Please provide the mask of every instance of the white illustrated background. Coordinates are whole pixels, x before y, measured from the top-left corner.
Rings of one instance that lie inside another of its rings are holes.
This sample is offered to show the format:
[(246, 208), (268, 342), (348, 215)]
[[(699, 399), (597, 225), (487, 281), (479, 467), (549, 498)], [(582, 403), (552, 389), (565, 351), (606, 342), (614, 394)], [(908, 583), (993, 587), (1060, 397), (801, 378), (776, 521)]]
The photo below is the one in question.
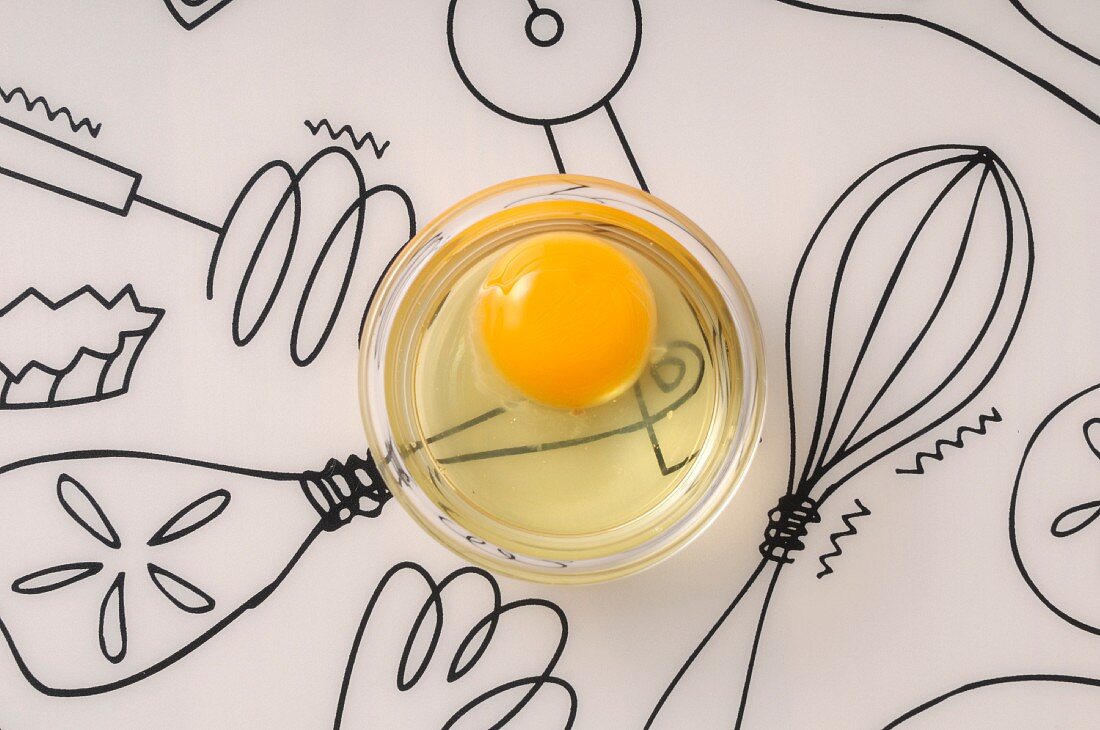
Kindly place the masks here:
[[(576, 728), (642, 728), (675, 674), (757, 565), (767, 514), (786, 487), (790, 451), (783, 334), (792, 279), (806, 245), (833, 202), (868, 168), (906, 150), (945, 143), (989, 147), (1015, 178), (1026, 201), (1034, 233), (1034, 273), (1019, 329), (992, 380), (961, 411), (847, 481), (827, 503), (772, 597), (742, 727), (881, 728), (930, 699), (982, 680), (1026, 674), (1100, 679), (1100, 636), (1047, 608), (1018, 569), (1009, 530), (1010, 502), (1026, 444), (1045, 417), (1066, 399), (1100, 381), (1100, 246), (1100, 125), (1024, 76), (945, 34), (914, 24), (819, 13), (775, 0), (698, 1), (642, 0), (643, 35), (636, 65), (611, 103), (651, 191), (682, 210), (718, 241), (753, 293), (767, 342), (769, 396), (763, 441), (748, 478), (713, 527), (675, 557), (637, 576), (604, 585), (561, 589), (500, 578), (503, 600), (546, 598), (568, 616), (568, 640), (554, 672), (576, 690)], [(341, 144), (359, 160), (368, 186), (390, 183), (408, 192), (420, 227), (453, 201), (494, 182), (556, 170), (543, 128), (507, 120), (479, 103), (460, 81), (447, 46), (447, 0), (233, 0), (190, 32), (179, 25), (161, 0), (15, 3), (0, 3), (0, 89), (19, 87), (102, 125), (95, 138), (16, 100), (0, 105), (1, 116), (139, 172), (142, 195), (219, 226), (244, 183), (269, 159), (299, 166), (326, 145)], [(89, 284), (110, 297), (130, 283), (143, 303), (166, 311), (139, 360), (127, 393), (92, 404), (0, 412), (0, 464), (71, 450), (102, 449), (150, 452), (261, 470), (300, 473), (365, 450), (356, 397), (356, 334), (363, 306), (385, 263), (408, 237), (404, 208), (393, 196), (369, 200), (363, 246), (343, 311), (326, 348), (309, 368), (291, 363), (288, 344), (300, 280), (293, 279), (253, 341), (240, 348), (231, 339), (232, 287), (206, 300), (206, 274), (217, 235), (141, 204), (121, 217), (0, 175), (0, 302), (32, 287), (55, 300)], [(130, 685), (90, 696), (54, 697), (35, 689), (0, 641), (0, 728), (332, 728), (348, 654), (365, 606), (383, 575), (398, 562), (414, 561), (440, 580), (463, 563), (423, 535), (394, 503), (381, 514), (320, 535), (269, 598), (172, 665)], [(455, 683), (445, 680), (455, 638), (412, 691), (395, 688), (398, 658), (424, 590), (395, 584), (368, 627), (348, 691), (344, 727), (439, 727), (464, 704), (497, 684), (542, 671), (558, 639), (545, 614), (507, 622), (475, 673)], [(1081, 419), (1058, 426), (1021, 480), (1021, 495), (1039, 489), (1034, 525), (1020, 505), (1020, 551), (1043, 571), (1044, 598), (1086, 625), (1100, 600), (1098, 525), (1053, 539), (1044, 516), (1100, 498), (1100, 461), (1089, 454), (1078, 421), (1100, 415), (1098, 398), (1074, 407)], [(1019, 681), (961, 694), (903, 723), (905, 727), (1092, 727), (1100, 709), (1100, 688), (1085, 682)], [(266, 586), (304, 538), (297, 509), (311, 509), (291, 483), (291, 506), (260, 496), (237, 500), (232, 547), (189, 559), (208, 585), (235, 586), (248, 596)], [(653, 727), (733, 727), (760, 605), (735, 612), (672, 695)], [(1052, 73), (1085, 107), (1100, 96), (1100, 68), (1026, 26), (1009, 0), (974, 0), (969, 11), (936, 10), (973, 36), (996, 40)], [(58, 544), (89, 539), (22, 505), (11, 471), (0, 474), (0, 568), (6, 577), (49, 566)], [(562, 58), (562, 78), (597, 76), (630, 46), (627, 0), (546, 0), (569, 24), (601, 29), (604, 40)], [(517, 59), (529, 6), (520, 0), (462, 0), (502, 19), (479, 27), (470, 53), (499, 71), (492, 80), (529, 92), (533, 71)], [(566, 169), (636, 182), (607, 118), (594, 115), (556, 129)], [(101, 588), (47, 599), (82, 601), (89, 620), (31, 637), (61, 672), (97, 671), (75, 646), (95, 639), (96, 615), (109, 575)], [(1098, 36), (1100, 11), (1081, 0), (1043, 1), (1046, 26), (1084, 46)], [(184, 505), (166, 485), (119, 471), (117, 504), (168, 516)], [(561, 688), (547, 685), (508, 727), (555, 728), (565, 725), (569, 702)], [(324, 118), (390, 143), (382, 155), (310, 133), (303, 123)], [(1002, 416), (913, 475), (895, 473), (993, 408)], [(348, 180), (335, 171), (302, 183), (309, 200), (347, 205)], [(857, 499), (867, 508), (823, 579), (819, 561)], [(464, 584), (447, 619), (484, 615), (487, 588)], [(150, 615), (130, 621), (130, 642), (167, 629)], [(592, 93), (552, 83), (542, 94)], [(200, 491), (220, 484), (196, 466)]]

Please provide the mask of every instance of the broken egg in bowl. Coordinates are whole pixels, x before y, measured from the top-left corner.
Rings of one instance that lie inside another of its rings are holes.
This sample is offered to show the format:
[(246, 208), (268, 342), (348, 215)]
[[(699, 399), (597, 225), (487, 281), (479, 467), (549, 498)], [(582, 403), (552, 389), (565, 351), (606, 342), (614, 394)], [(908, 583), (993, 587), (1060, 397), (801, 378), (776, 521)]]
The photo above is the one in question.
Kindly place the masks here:
[(360, 395), (369, 444), (400, 503), (430, 534), (475, 564), (520, 577), (566, 584), (608, 579), (639, 570), (674, 552), (709, 523), (731, 496), (749, 464), (759, 436), (763, 411), (764, 375), (759, 327), (746, 290), (720, 249), (683, 215), (647, 193), (606, 180), (568, 174), (520, 179), (485, 190), (451, 208), (426, 227), (392, 261), (371, 301), (361, 346)]

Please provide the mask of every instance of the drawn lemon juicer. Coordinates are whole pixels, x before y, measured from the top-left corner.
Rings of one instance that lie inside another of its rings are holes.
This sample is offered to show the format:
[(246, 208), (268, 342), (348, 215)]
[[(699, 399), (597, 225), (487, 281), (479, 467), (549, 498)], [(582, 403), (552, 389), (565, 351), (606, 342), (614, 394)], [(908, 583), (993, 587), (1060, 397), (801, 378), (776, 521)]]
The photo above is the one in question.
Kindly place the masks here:
[(433, 221), (395, 257), (374, 294), (361, 347), (361, 399), (369, 444), (395, 496), (430, 534), (474, 563), (520, 577), (556, 582), (585, 582), (621, 576), (657, 562), (681, 546), (713, 519), (744, 475), (759, 437), (764, 391), (759, 328), (745, 288), (714, 243), (680, 213), (642, 191), (603, 179), (551, 174), (503, 183), (464, 200)]

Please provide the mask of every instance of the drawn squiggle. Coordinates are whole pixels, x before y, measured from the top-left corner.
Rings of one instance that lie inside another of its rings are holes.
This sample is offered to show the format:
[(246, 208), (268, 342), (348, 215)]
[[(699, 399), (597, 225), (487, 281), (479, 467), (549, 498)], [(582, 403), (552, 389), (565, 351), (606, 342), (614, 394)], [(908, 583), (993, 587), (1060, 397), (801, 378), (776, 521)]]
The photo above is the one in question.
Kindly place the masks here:
[(327, 118), (323, 118), (315, 124), (305, 119), (304, 124), (315, 137), (322, 129), (326, 130), (329, 137), (335, 141), (345, 134), (350, 139), (355, 150), (361, 150), (369, 140), (376, 158), (380, 160), (391, 141), (385, 141), (379, 146), (372, 132), (369, 131), (358, 137), (350, 125), (346, 124), (336, 131)]
[(941, 461), (945, 458), (943, 451), (944, 447), (951, 447), (959, 449), (964, 447), (963, 437), (964, 433), (973, 433), (979, 436), (987, 434), (987, 424), (991, 422), (998, 423), (1003, 420), (996, 408), (992, 408), (989, 414), (980, 414), (976, 428), (971, 426), (962, 426), (957, 430), (955, 439), (940, 439), (935, 442), (933, 452), (919, 452), (916, 456), (914, 468), (898, 468), (894, 470), (898, 474), (912, 474), (921, 475), (925, 473), (923, 462), (926, 459)]
[[(763, 640), (766, 616), (780, 573), (804, 546), (800, 539), (819, 518), (819, 508), (851, 478), (952, 418), (981, 392), (1000, 367), (1020, 323), (1030, 289), (1035, 252), (1030, 215), (1016, 179), (995, 153), (985, 146), (948, 144), (921, 148), (896, 155), (872, 167), (848, 187), (819, 224), (796, 269), (787, 308), (785, 351), (791, 451), (787, 490), (768, 515), (761, 562), (675, 674), (655, 705), (644, 727), (685, 727), (695, 707), (687, 702), (670, 705), (669, 700), (692, 671), (704, 671), (696, 661), (724, 628), (735, 610), (755, 612), (757, 622), (740, 692), (725, 695), (726, 726), (743, 727), (755, 664)], [(914, 204), (893, 236), (871, 235), (882, 207), (902, 198)], [(934, 277), (911, 274), (933, 259), (941, 265)], [(958, 215), (951, 229), (928, 222), (946, 215)], [(914, 185), (933, 196), (918, 198), (906, 192)], [(980, 265), (964, 265), (976, 249), (981, 250)], [(877, 271), (875, 283), (851, 272)], [(938, 210), (949, 198), (955, 207)]]
[(839, 542), (842, 537), (857, 535), (857, 529), (853, 523), (853, 519), (871, 515), (871, 511), (862, 504), (859, 499), (855, 499), (854, 504), (860, 510), (843, 515), (841, 519), (846, 527), (844, 531), (836, 532), (830, 536), (830, 541), (833, 547), (833, 551), (819, 557), (819, 561), (823, 569), (815, 576), (820, 579), (834, 572), (831, 566), (827, 563), (828, 559), (840, 556), (843, 552)]
[(6, 103), (12, 103), (16, 97), (22, 98), (22, 103), (28, 112), (33, 112), (40, 104), (49, 122), (55, 121), (59, 116), (65, 118), (73, 133), (79, 134), (81, 130), (85, 130), (93, 138), (97, 138), (101, 129), (102, 123), (94, 123), (87, 117), (77, 121), (71, 111), (65, 105), (54, 110), (45, 97), (40, 95), (32, 100), (25, 90), (21, 87), (16, 87), (7, 92), (0, 86), (0, 97)]

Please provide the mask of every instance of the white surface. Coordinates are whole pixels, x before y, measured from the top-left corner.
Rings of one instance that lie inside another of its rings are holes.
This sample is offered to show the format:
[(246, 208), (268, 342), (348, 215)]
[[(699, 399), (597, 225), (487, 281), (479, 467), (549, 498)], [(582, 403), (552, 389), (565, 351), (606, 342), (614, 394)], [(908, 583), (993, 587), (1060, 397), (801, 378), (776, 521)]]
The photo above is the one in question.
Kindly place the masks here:
[[(652, 190), (687, 213), (720, 242), (754, 294), (768, 344), (770, 399), (764, 440), (749, 479), (713, 528), (677, 557), (637, 577), (606, 585), (558, 590), (501, 579), (505, 600), (537, 595), (558, 602), (569, 615), (569, 641), (556, 674), (571, 681), (579, 696), (578, 728), (640, 728), (669, 680), (756, 564), (765, 515), (785, 487), (789, 452), (782, 335), (792, 274), (806, 244), (828, 207), (861, 172), (893, 154), (931, 143), (983, 144), (996, 151), (1021, 184), (1035, 227), (1036, 263), (1030, 299), (1014, 344), (993, 382), (956, 417), (856, 477), (828, 502), (802, 553), (775, 590), (744, 727), (878, 728), (916, 705), (966, 683), (1006, 674), (1053, 673), (1100, 677), (1100, 640), (1049, 612), (1023, 581), (1012, 558), (1007, 527), (1013, 482), (1027, 439), (1049, 410), (1100, 378), (1100, 330), (1097, 326), (1100, 128), (1015, 73), (954, 41), (918, 27), (820, 15), (766, 0), (691, 3), (648, 0), (641, 55), (613, 105)], [(447, 55), (445, 1), (237, 0), (190, 33), (177, 26), (159, 1), (6, 3), (0, 87), (21, 85), (104, 125), (95, 141), (9, 103), (0, 112), (144, 174), (141, 194), (219, 222), (244, 181), (265, 161), (279, 157), (299, 164), (322, 145), (301, 123), (323, 117), (392, 142), (380, 161), (366, 148), (357, 154), (370, 184), (393, 182), (409, 190), (421, 225), (453, 200), (495, 181), (554, 169), (543, 131), (495, 116), (463, 88)], [(231, 295), (204, 300), (205, 271), (214, 235), (140, 206), (121, 218), (0, 176), (0, 299), (8, 301), (29, 285), (57, 298), (89, 282), (112, 294), (131, 281), (143, 303), (168, 309), (124, 397), (80, 407), (0, 412), (0, 463), (70, 449), (100, 448), (146, 450), (263, 469), (298, 471), (362, 449), (354, 379), (356, 316), (342, 317), (330, 345), (312, 367), (299, 370), (286, 355), (292, 311), (276, 309), (254, 342), (238, 349), (230, 338)], [(129, 687), (88, 698), (53, 698), (32, 689), (4, 648), (0, 653), (0, 725), (4, 730), (126, 728), (330, 728), (351, 636), (380, 575), (398, 560), (416, 560), (439, 578), (460, 565), (390, 504), (385, 515), (322, 535), (271, 598), (178, 663)], [(1007, 685), (942, 705), (920, 727), (1052, 726), (1091, 727), (1100, 709), (1100, 689)], [(476, 691), (432, 675), (413, 693), (396, 692), (389, 644), (368, 663), (381, 679), (353, 684), (346, 727), (436, 727)], [(739, 696), (753, 617), (741, 611), (678, 700), (686, 714), (667, 727), (728, 727)], [(403, 237), (399, 219), (386, 223), (382, 207), (371, 225), (349, 301), (360, 302)], [(893, 473), (993, 405), (1005, 419), (914, 478)], [(871, 508), (825, 580), (813, 577), (854, 497)], [(223, 580), (251, 581), (264, 561), (226, 554), (203, 568)], [(540, 697), (515, 727), (561, 727), (559, 697)], [(522, 647), (494, 658), (490, 673), (519, 676), (546, 646)], [(1096, 21), (1095, 12), (1068, 1), (1057, 19), (1070, 27)], [(607, 160), (592, 159), (593, 172), (624, 170), (614, 138), (607, 135)], [(1093, 574), (1095, 553), (1083, 552), (1065, 574)], [(65, 638), (55, 636), (54, 661), (69, 662)], [(31, 534), (39, 524), (30, 519), (0, 529)]]

